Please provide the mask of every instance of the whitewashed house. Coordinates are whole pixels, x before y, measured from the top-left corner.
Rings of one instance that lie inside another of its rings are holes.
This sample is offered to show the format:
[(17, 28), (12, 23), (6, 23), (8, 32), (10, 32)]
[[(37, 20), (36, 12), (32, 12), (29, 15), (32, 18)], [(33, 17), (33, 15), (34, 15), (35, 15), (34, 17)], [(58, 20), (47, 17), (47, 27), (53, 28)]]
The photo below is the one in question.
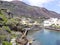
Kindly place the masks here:
[(21, 21), (22, 24), (31, 25), (39, 25), (39, 23), (38, 22), (33, 20), (29, 18), (22, 18)]
[(49, 19), (44, 21), (44, 26), (49, 26), (53, 24), (55, 24), (56, 26), (58, 18), (51, 18)]
[(60, 18), (58, 21), (57, 19), (56, 25), (60, 26)]
[(44, 21), (44, 26), (50, 26), (51, 24), (51, 22), (47, 20)]

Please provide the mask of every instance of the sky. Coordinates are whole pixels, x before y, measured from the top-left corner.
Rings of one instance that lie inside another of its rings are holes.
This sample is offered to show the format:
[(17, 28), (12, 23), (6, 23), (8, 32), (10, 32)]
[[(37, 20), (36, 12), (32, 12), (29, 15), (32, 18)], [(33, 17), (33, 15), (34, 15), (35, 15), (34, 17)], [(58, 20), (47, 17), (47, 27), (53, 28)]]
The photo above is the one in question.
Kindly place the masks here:
[[(60, 0), (18, 0), (20, 1), (26, 2), (25, 3), (30, 5), (33, 6), (43, 7), (49, 10), (54, 11), (58, 13), (60, 13)], [(9, 2), (13, 0), (3, 0), (5, 1), (9, 1)], [(17, 0), (16, 0), (16, 1), (17, 1)]]

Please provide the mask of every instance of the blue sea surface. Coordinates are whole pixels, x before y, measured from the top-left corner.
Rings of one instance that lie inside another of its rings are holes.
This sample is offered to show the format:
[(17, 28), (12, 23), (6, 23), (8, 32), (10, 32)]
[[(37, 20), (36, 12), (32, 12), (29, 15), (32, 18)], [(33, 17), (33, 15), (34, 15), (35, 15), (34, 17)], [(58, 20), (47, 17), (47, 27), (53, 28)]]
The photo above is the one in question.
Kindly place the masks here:
[[(34, 37), (36, 41), (38, 41), (40, 43), (39, 45), (60, 45), (60, 31), (51, 31), (51, 30), (43, 29), (44, 30), (39, 31), (34, 34)], [(38, 45), (38, 44), (37, 45)]]

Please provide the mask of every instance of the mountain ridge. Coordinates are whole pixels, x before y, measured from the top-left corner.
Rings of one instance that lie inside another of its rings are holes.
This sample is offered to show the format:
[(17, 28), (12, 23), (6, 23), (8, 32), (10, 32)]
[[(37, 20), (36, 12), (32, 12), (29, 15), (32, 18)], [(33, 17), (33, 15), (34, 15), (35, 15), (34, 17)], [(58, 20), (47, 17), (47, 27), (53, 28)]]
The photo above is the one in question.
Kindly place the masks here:
[[(39, 17), (45, 17), (49, 18), (52, 17), (56, 18), (60, 18), (60, 14), (57, 13), (53, 11), (47, 10), (46, 8), (42, 7), (31, 6), (26, 4), (26, 3), (19, 1), (15, 1), (9, 2), (5, 1), (0, 1), (0, 3), (1, 4), (0, 7), (3, 8), (9, 9), (14, 15), (18, 16), (22, 16), (23, 14), (23, 16), (34, 17), (38, 18)], [(2, 4), (1, 2), (3, 2)]]

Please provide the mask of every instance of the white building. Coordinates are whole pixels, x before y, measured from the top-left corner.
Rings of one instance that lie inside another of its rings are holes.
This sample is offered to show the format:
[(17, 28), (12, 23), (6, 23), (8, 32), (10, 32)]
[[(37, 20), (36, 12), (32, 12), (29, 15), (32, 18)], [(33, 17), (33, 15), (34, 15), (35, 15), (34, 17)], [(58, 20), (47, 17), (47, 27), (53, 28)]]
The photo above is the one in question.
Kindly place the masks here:
[(51, 22), (47, 20), (44, 21), (44, 26), (50, 26), (51, 24)]
[(58, 18), (51, 18), (49, 19), (44, 21), (44, 26), (49, 26), (53, 24), (55, 24), (56, 26)]
[(60, 18), (58, 21), (57, 19), (56, 25), (60, 26)]
[(33, 20), (29, 18), (22, 18), (21, 21), (22, 24), (31, 25), (40, 25), (38, 22)]

